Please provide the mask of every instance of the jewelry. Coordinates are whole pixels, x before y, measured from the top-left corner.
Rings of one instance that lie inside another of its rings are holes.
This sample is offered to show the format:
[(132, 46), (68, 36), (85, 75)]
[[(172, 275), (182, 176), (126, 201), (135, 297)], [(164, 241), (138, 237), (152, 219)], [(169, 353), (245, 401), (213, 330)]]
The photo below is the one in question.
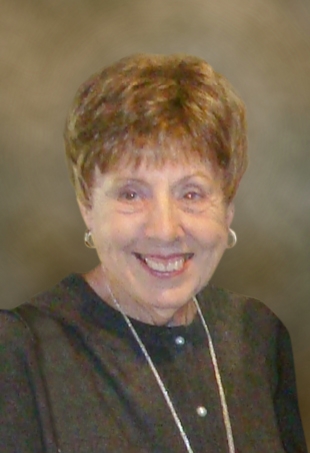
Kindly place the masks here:
[(92, 234), (91, 230), (87, 229), (84, 235), (84, 242), (86, 246), (86, 247), (91, 248), (95, 248), (94, 242), (93, 241)]
[[(116, 309), (120, 312), (128, 327), (138, 344), (152, 372), (163, 395), (184, 443), (188, 453), (194, 453), (187, 435), (184, 429), (180, 419), (173, 405), (173, 403), (165, 386), (144, 344), (138, 334), (131, 321), (124, 311), (112, 292), (108, 284), (106, 285)], [(221, 378), (217, 360), (211, 336), (206, 322), (203, 315), (196, 297), (193, 298), (193, 299), (203, 326), (206, 333), (212, 362), (219, 392), (227, 440), (229, 453), (235, 453), (235, 449), (234, 442), (228, 408), (224, 391)]]
[(227, 248), (232, 248), (236, 245), (237, 241), (237, 236), (235, 232), (235, 231), (230, 228), (229, 227), (228, 237)]

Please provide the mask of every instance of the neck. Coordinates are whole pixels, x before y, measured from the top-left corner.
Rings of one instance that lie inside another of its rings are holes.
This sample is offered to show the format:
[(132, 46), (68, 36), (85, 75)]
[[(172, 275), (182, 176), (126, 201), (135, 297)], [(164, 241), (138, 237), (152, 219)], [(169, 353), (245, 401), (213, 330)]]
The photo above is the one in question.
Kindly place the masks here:
[(125, 293), (122, 297), (120, 292), (109, 283), (101, 268), (98, 267), (84, 275), (85, 280), (97, 294), (102, 299), (111, 306), (111, 307), (123, 312), (130, 317), (144, 323), (154, 325), (165, 325), (170, 327), (190, 324), (194, 318), (197, 310), (193, 299), (191, 299), (183, 305), (177, 309), (171, 308), (160, 308), (143, 304), (142, 302), (133, 300), (130, 296), (126, 297)]

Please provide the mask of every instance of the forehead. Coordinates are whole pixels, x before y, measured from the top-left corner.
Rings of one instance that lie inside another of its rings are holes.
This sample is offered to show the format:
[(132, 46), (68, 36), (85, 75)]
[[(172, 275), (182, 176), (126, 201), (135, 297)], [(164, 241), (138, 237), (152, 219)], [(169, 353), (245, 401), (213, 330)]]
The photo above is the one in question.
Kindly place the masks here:
[(188, 180), (195, 177), (199, 177), (204, 179), (204, 181), (215, 186), (219, 185), (221, 180), (215, 172), (209, 162), (202, 163), (199, 159), (195, 159), (191, 162), (186, 160), (179, 162), (163, 162), (159, 165), (145, 160), (138, 165), (133, 163), (125, 165), (120, 164), (103, 173), (97, 167), (95, 171), (94, 186), (101, 186), (106, 184), (111, 185), (133, 180), (137, 180), (151, 184), (164, 183), (169, 185)]
[(132, 142), (125, 145), (123, 149), (119, 149), (120, 153), (116, 151), (112, 159), (108, 162), (104, 169), (101, 169), (103, 174), (107, 171), (120, 171), (124, 169), (130, 169), (130, 171), (145, 170), (159, 170), (173, 166), (178, 167), (181, 165), (188, 168), (190, 167), (203, 166), (209, 169), (217, 170), (214, 159), (214, 153), (210, 150), (203, 149), (202, 146), (197, 146), (188, 139), (179, 140), (169, 139), (166, 137), (154, 142), (144, 142), (144, 138), (141, 143)]

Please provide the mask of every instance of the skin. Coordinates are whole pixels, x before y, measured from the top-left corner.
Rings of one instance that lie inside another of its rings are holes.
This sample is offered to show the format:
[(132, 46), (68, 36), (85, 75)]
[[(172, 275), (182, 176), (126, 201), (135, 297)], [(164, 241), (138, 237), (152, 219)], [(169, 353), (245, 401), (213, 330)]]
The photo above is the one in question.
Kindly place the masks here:
[(87, 281), (102, 299), (114, 307), (113, 300), (107, 286), (108, 285), (127, 315), (146, 323), (160, 325), (164, 324), (175, 325), (190, 323), (195, 314), (195, 305), (192, 298), (209, 282), (227, 246), (228, 230), (233, 218), (234, 209), (232, 204), (227, 205), (221, 187), (221, 181), (209, 166), (196, 161), (178, 164), (166, 163), (160, 169), (143, 163), (136, 169), (127, 166), (102, 174), (96, 170), (91, 193), (91, 208), (79, 203), (80, 209), (86, 225), (91, 231), (100, 262), (99, 266), (84, 276)]

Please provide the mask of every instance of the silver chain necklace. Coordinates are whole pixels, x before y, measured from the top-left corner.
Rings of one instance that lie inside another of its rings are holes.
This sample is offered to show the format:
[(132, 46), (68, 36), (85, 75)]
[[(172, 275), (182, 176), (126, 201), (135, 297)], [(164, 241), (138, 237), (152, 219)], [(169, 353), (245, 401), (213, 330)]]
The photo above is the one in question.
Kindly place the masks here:
[[(169, 394), (145, 346), (129, 318), (123, 310), (123, 309), (115, 297), (112, 291), (108, 285), (106, 285), (115, 306), (123, 317), (128, 327), (138, 344), (152, 372), (163, 395), (184, 443), (188, 453), (194, 453), (187, 435), (184, 429), (180, 419), (175, 409)], [(235, 449), (229, 413), (221, 377), (215, 352), (211, 336), (207, 325), (196, 297), (193, 298), (193, 299), (206, 334), (212, 362), (219, 392), (227, 440), (229, 453), (235, 453)]]

